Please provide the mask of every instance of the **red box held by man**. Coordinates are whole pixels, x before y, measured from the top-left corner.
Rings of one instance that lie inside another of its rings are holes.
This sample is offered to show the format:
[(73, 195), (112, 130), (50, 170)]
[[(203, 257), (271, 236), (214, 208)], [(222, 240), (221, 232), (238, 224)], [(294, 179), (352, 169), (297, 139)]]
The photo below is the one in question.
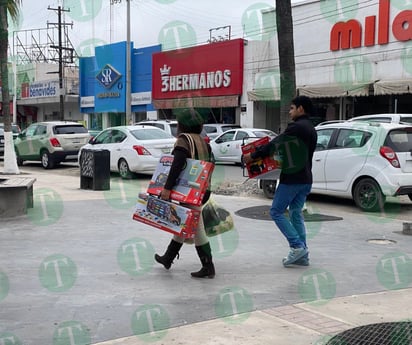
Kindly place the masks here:
[(201, 211), (190, 209), (182, 206), (174, 202), (166, 201), (145, 193), (139, 193), (137, 203), (133, 215), (133, 219), (140, 222), (173, 234), (186, 238), (193, 239), (198, 225), (201, 214)]
[[(280, 175), (281, 169), (281, 163), (279, 158), (273, 157), (266, 157), (264, 158), (260, 158), (249, 163), (246, 166), (247, 173), (249, 178), (270, 179), (278, 179)], [(269, 143), (270, 139), (268, 136), (266, 136), (250, 143), (241, 146), (242, 152), (244, 154), (255, 152), (257, 147)]]
[[(171, 200), (178, 201), (178, 202), (200, 206), (209, 185), (209, 180), (214, 168), (214, 164), (210, 162), (192, 159), (187, 159), (187, 164), (184, 170), (180, 174), (176, 184), (173, 188), (170, 195)], [(159, 196), (166, 182), (173, 160), (173, 155), (164, 154), (161, 157), (154, 173), (149, 183), (147, 191), (148, 194)]]

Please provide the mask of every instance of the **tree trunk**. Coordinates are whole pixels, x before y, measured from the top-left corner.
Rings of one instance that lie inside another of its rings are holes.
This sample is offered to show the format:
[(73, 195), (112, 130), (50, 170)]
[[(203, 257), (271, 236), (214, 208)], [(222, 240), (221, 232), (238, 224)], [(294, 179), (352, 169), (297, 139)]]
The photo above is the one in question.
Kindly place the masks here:
[(279, 62), (280, 76), (280, 93), (281, 97), (280, 108), (280, 123), (281, 131), (284, 131), (289, 121), (289, 115), (290, 101), (295, 97), (296, 93), (295, 57), (294, 50), (293, 24), (291, 0), (276, 0), (276, 17), (278, 41)]
[(9, 174), (19, 174), (13, 140), (13, 136), (11, 127), (10, 106), (9, 86), (8, 75), (8, 31), (7, 8), (7, 0), (0, 0), (0, 69), (2, 85), (2, 109), (4, 125), (4, 173)]

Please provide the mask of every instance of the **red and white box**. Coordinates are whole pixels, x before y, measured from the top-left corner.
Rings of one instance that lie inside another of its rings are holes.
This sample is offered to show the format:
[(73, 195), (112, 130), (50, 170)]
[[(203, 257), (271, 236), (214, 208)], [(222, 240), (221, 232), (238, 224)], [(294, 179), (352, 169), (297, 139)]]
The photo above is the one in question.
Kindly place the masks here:
[[(245, 165), (249, 178), (268, 179), (278, 179), (280, 175), (281, 169), (281, 162), (273, 157), (265, 157), (263, 158), (259, 158)], [(242, 146), (241, 145), (242, 153), (243, 154), (251, 153), (255, 152), (257, 147), (267, 144), (271, 139), (267, 136), (257, 140)]]
[(182, 206), (174, 202), (166, 201), (145, 193), (139, 193), (137, 203), (133, 215), (133, 219), (140, 222), (173, 234), (186, 238), (194, 238), (201, 214), (201, 211), (191, 209)]
[[(184, 170), (180, 174), (177, 180), (177, 184), (173, 188), (170, 196), (171, 200), (177, 201), (183, 203), (199, 206), (200, 205), (209, 185), (209, 179), (214, 169), (214, 163), (199, 160), (187, 159), (187, 164)], [(147, 193), (149, 194), (158, 196), (164, 187), (174, 158), (173, 155), (164, 154), (161, 157), (154, 173), (149, 183)]]

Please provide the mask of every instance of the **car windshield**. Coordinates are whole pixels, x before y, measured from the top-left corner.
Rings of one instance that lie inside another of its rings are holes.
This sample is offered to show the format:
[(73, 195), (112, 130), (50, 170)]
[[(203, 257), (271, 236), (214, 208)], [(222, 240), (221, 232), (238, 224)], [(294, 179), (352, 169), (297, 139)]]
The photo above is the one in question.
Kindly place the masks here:
[(175, 137), (177, 137), (177, 123), (172, 123), (174, 124), (170, 124), (170, 126), (171, 134)]
[(400, 116), (400, 121), (401, 123), (412, 124), (412, 116)]
[(267, 136), (275, 137), (277, 135), (274, 132), (270, 131), (253, 131), (253, 133), (256, 137), (261, 138)]
[(73, 134), (84, 133), (88, 133), (87, 129), (84, 126), (80, 125), (62, 125), (58, 126), (55, 126), (53, 129), (54, 134)]
[[(20, 133), (19, 127), (16, 125), (11, 125), (12, 132), (15, 133)], [(4, 124), (0, 124), (0, 130), (4, 130)]]
[(391, 148), (396, 152), (412, 152), (412, 127), (408, 128), (396, 129), (389, 132), (385, 140), (384, 146), (387, 146)]
[(168, 139), (173, 138), (173, 137), (163, 130), (154, 127), (152, 128), (145, 127), (144, 129), (137, 129), (129, 131), (131, 132), (131, 133), (136, 139), (141, 140), (149, 140), (164, 139)]

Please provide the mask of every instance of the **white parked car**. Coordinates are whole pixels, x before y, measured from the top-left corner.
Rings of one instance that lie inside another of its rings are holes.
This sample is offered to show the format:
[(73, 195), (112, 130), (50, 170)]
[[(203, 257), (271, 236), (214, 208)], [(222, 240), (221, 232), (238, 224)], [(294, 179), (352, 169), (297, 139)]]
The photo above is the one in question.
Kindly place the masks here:
[(322, 126), (317, 128), (318, 137), (316, 150), (313, 159), (313, 180), (312, 193), (352, 198), (357, 206), (364, 211), (377, 211), (381, 210), (388, 196), (408, 195), (412, 202), (412, 125), (388, 123), (348, 121)]
[[(412, 202), (412, 125), (390, 123), (346, 121), (346, 122), (327, 124), (316, 127), (318, 136), (317, 147), (314, 153), (312, 170), (313, 174), (313, 183), (311, 193), (351, 198), (359, 208), (365, 211), (381, 211), (388, 196), (407, 195)], [(277, 180), (260, 180), (259, 185), (266, 197), (273, 198), (276, 187)]]
[(120, 126), (108, 128), (102, 131), (87, 144), (80, 149), (79, 156), (79, 163), (80, 159), (81, 151), (85, 149), (92, 150), (106, 150), (110, 151), (110, 170), (113, 172), (118, 172), (122, 178), (131, 178), (133, 173), (148, 174), (153, 174), (156, 167), (162, 154), (171, 152), (175, 143), (176, 138), (162, 130), (153, 126), (141, 125), (136, 125), (132, 126)]
[(383, 113), (381, 114), (376, 114), (357, 116), (350, 119), (347, 121), (369, 121), (387, 123), (401, 123), (412, 124), (412, 114), (401, 114)]
[(272, 139), (278, 135), (271, 130), (254, 128), (238, 128), (236, 129), (228, 130), (217, 137), (210, 142), (214, 159), (217, 162), (221, 162), (242, 163), (242, 155), (241, 146), (263, 137), (268, 136)]
[(204, 124), (203, 127), (207, 134), (211, 140), (228, 130), (233, 129), (241, 128), (241, 126), (239, 125), (231, 124), (211, 123), (207, 123), (209, 124)]

